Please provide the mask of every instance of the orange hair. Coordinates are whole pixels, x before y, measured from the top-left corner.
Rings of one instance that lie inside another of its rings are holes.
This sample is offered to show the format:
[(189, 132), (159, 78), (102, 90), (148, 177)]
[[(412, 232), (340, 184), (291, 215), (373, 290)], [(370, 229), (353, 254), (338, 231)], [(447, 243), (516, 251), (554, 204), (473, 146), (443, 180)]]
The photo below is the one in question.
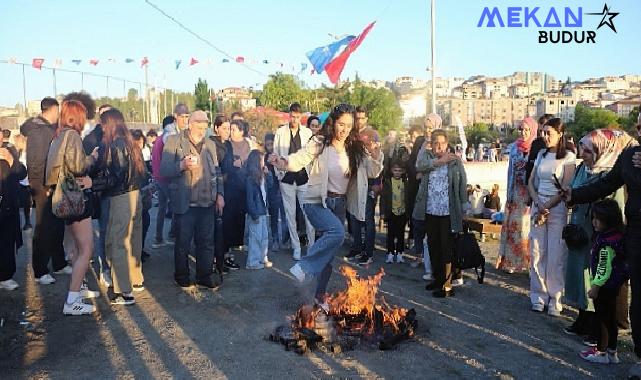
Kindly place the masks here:
[(81, 102), (74, 100), (70, 100), (62, 103), (57, 131), (55, 135), (59, 135), (63, 128), (70, 128), (76, 130), (80, 134), (82, 131), (86, 122), (86, 118), (87, 110)]

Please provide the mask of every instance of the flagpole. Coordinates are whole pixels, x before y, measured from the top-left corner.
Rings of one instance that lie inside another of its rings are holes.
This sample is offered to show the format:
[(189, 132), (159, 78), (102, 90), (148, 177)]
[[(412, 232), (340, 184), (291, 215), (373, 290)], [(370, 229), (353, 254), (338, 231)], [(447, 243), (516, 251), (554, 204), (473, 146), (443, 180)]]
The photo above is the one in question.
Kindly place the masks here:
[(55, 98), (57, 95), (57, 89), (56, 72), (56, 68), (52, 69), (53, 81), (53, 97)]
[(435, 77), (435, 16), (435, 0), (431, 0), (431, 112), (436, 114), (436, 110)]
[(25, 64), (22, 64), (22, 72), (23, 92), (24, 112), (25, 117), (26, 116), (28, 116), (27, 104), (26, 95), (26, 83)]

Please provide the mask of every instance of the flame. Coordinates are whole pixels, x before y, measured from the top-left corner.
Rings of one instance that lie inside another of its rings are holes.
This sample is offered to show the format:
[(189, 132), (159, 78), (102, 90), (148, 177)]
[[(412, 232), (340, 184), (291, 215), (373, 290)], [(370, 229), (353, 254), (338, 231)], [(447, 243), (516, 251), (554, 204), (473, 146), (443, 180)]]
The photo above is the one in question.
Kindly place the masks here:
[[(375, 325), (375, 314), (382, 315), (382, 321), (385, 326), (389, 326), (394, 332), (399, 332), (399, 325), (407, 314), (407, 309), (390, 306), (382, 296), (377, 301), (377, 293), (384, 274), (382, 267), (376, 275), (364, 278), (360, 278), (356, 270), (347, 266), (341, 266), (340, 271), (346, 281), (346, 289), (332, 295), (328, 295), (326, 301), (329, 306), (329, 315), (336, 317), (364, 317), (362, 322), (352, 322), (353, 326), (361, 323), (366, 333), (372, 333)], [(299, 327), (313, 328), (316, 316), (324, 310), (315, 306), (303, 306), (298, 310), (294, 320)]]

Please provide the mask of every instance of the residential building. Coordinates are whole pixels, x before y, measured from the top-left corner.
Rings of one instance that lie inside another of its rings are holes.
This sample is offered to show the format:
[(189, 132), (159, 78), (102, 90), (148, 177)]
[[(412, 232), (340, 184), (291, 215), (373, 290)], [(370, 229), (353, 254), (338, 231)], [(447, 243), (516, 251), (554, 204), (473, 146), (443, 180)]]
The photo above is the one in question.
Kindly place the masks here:
[(219, 90), (216, 94), (215, 99), (218, 111), (223, 113), (228, 111), (239, 110), (243, 112), (256, 107), (256, 99), (254, 98), (252, 93), (249, 89), (236, 87), (230, 87)]
[(573, 97), (560, 95), (556, 96), (547, 96), (536, 99), (536, 117), (541, 116), (544, 114), (551, 114), (562, 119), (563, 122), (566, 123), (574, 120), (574, 115), (577, 102)]
[(621, 117), (628, 117), (630, 113), (635, 108), (641, 106), (641, 96), (636, 98), (630, 98), (618, 101), (606, 107), (608, 109), (614, 112)]

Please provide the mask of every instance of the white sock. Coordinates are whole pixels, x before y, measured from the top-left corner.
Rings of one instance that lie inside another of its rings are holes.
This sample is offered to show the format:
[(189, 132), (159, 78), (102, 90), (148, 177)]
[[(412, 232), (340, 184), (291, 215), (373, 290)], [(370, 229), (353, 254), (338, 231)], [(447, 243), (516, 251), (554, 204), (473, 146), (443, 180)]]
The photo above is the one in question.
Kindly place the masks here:
[(67, 300), (66, 302), (67, 304), (71, 304), (75, 302), (79, 297), (80, 296), (80, 292), (75, 292), (69, 291), (67, 296)]

